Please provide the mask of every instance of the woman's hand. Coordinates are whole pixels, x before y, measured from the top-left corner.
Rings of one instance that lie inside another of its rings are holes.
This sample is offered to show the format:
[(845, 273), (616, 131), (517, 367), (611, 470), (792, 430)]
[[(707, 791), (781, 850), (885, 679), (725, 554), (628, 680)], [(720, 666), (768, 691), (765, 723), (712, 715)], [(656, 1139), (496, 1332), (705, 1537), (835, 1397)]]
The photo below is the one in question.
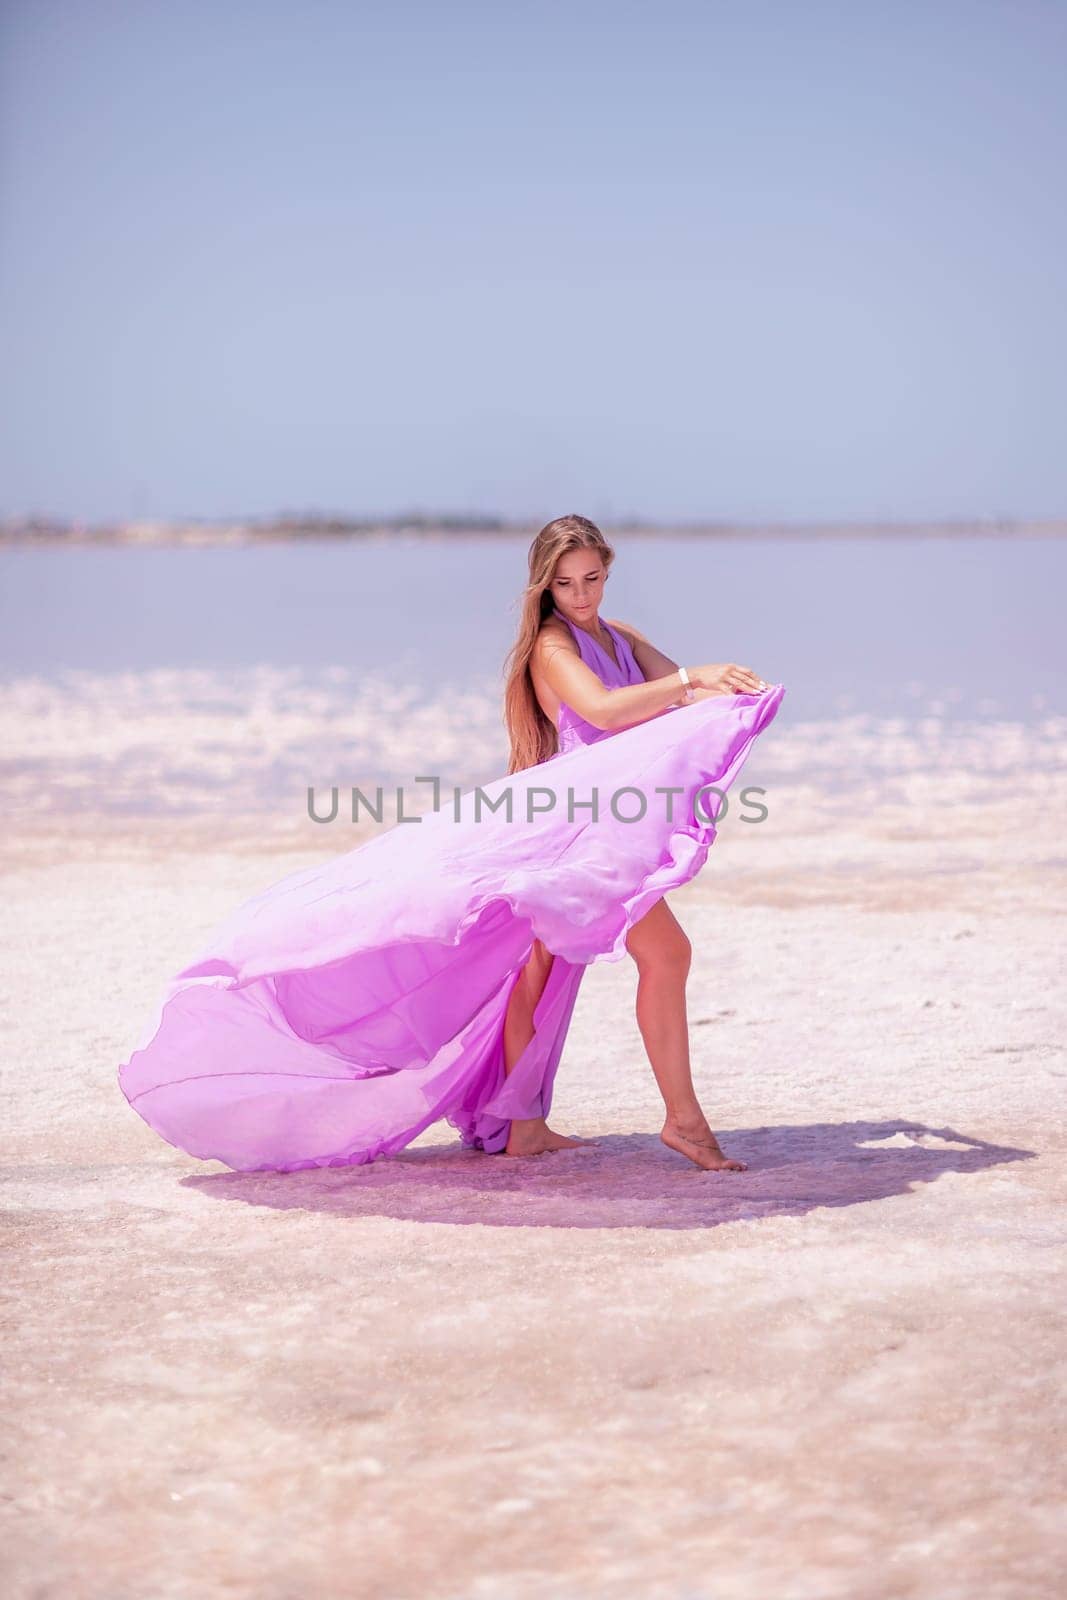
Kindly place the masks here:
[(689, 670), (690, 681), (695, 688), (702, 688), (713, 694), (759, 693), (769, 686), (749, 668), (734, 663), (704, 664)]

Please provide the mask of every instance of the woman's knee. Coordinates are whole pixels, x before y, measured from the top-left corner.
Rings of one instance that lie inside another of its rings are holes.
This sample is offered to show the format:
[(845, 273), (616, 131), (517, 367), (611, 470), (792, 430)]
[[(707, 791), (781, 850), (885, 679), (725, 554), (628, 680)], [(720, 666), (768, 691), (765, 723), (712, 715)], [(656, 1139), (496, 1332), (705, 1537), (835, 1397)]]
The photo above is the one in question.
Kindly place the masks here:
[(692, 962), (692, 943), (664, 901), (660, 902), (631, 928), (626, 941), (628, 950), (640, 969), (653, 968), (688, 973)]
[(677, 970), (687, 974), (691, 968), (693, 952), (691, 942), (683, 930), (679, 927), (666, 942), (663, 958), (665, 964), (673, 970)]
[(553, 967), (555, 957), (553, 953), (549, 952), (539, 939), (535, 939), (531, 952), (520, 974), (517, 986), (521, 998), (531, 1009), (535, 1007), (543, 994)]

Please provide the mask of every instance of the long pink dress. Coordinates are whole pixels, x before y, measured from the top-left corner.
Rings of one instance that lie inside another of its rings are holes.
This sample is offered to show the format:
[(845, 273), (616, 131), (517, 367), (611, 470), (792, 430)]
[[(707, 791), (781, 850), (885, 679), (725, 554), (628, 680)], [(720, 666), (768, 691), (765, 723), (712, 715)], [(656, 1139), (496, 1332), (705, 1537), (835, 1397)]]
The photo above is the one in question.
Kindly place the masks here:
[[(292, 1170), (363, 1163), (401, 1150), (430, 1125), (445, 1117), (467, 1145), (492, 1153), (505, 1148), (511, 1120), (549, 1113), (558, 1064), (586, 965), (623, 959), (627, 932), (653, 904), (697, 874), (717, 833), (711, 820), (760, 731), (775, 717), (785, 689), (775, 684), (759, 694), (713, 697), (677, 707), (610, 735), (561, 705), (558, 754), (531, 768), (469, 791), (412, 826), (399, 823), (347, 853), (284, 878), (243, 904), (216, 929), (203, 952), (171, 981), (118, 1078), (129, 1103), (165, 1140), (198, 1158), (215, 1159), (239, 1171)], [(534, 1017), (534, 1036), (509, 1075), (504, 1072), (503, 1029), (508, 1000), (537, 936), (555, 957)], [(584, 660), (610, 688), (645, 681), (625, 637), (609, 627), (619, 664), (587, 632), (568, 623)]]

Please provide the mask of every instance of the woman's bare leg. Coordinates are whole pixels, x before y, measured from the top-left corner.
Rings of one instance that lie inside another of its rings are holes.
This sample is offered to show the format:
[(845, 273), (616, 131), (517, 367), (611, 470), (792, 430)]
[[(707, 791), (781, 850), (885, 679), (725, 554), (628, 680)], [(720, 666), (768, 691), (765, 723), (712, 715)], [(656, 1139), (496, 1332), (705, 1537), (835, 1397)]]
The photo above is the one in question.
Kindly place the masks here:
[(686, 984), (692, 956), (691, 943), (664, 899), (659, 901), (630, 929), (625, 942), (639, 969), (636, 1014), (644, 1044), (665, 1104), (666, 1118), (660, 1137), (665, 1144), (706, 1170), (747, 1170), (746, 1163), (726, 1157), (719, 1146), (701, 1108), (692, 1082), (686, 1004)]
[[(509, 1074), (534, 1036), (534, 1013), (546, 986), (554, 959), (541, 942), (535, 939), (532, 952), (511, 993), (504, 1025), (504, 1042), (505, 1074)], [(544, 1117), (512, 1119), (506, 1149), (508, 1156), (526, 1156), (594, 1142), (557, 1133), (549, 1128)]]

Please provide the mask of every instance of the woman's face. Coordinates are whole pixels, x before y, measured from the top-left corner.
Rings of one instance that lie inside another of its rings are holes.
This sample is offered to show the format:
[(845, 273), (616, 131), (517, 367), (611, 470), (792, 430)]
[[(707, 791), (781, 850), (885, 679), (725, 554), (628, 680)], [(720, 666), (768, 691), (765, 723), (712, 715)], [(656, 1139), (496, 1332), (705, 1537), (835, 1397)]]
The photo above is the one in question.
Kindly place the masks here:
[(601, 558), (596, 552), (579, 549), (565, 553), (556, 563), (555, 573), (549, 587), (555, 606), (567, 617), (579, 623), (587, 623), (595, 617), (602, 597), (606, 571)]

